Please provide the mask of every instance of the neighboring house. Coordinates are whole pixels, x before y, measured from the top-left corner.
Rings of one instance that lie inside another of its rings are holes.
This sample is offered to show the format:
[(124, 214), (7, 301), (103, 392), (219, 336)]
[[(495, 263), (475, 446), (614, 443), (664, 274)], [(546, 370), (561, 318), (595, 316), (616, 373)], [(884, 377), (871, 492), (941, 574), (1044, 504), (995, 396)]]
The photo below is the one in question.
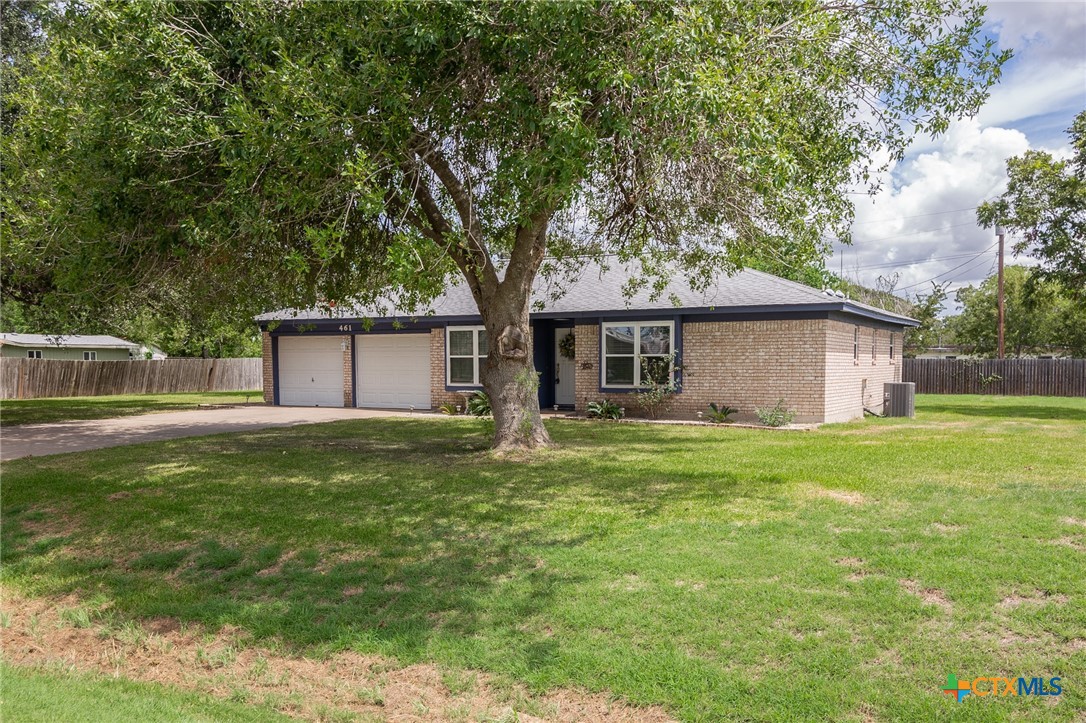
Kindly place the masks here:
[[(586, 265), (558, 300), (551, 300), (545, 280), (538, 281), (530, 320), (533, 360), (540, 377), (539, 399), (542, 408), (559, 407), (583, 412), (590, 401), (609, 398), (636, 414), (633, 392), (639, 387), (643, 362), (675, 354), (680, 368), (671, 371), (680, 387), (669, 416), (691, 420), (711, 402), (740, 408), (737, 420), (753, 420), (755, 408), (772, 407), (780, 398), (797, 413), (796, 422), (839, 422), (862, 416), (864, 407), (881, 410), (884, 382), (901, 381), (901, 353), (904, 328), (919, 325), (912, 319), (751, 269), (723, 277), (700, 293), (681, 281), (672, 282), (654, 301), (646, 290), (624, 299), (623, 288), (631, 276), (617, 267), (603, 273), (598, 265)], [(333, 317), (314, 311), (285, 310), (256, 317), (263, 332), (265, 399), (268, 404), (430, 409), (447, 402), (463, 404), (465, 393), (480, 388), (489, 342), (469, 290), (459, 284), (434, 301), (426, 311), (415, 315), (336, 309)], [(574, 359), (563, 356), (564, 338), (573, 334)]]
[(151, 345), (140, 345), (137, 358), (141, 359), (160, 360), (168, 359), (168, 355), (158, 347)]
[(75, 360), (106, 361), (127, 360), (138, 357), (140, 346), (112, 336), (96, 335), (53, 335), (10, 333), (0, 333), (0, 358), (24, 358), (54, 360)]

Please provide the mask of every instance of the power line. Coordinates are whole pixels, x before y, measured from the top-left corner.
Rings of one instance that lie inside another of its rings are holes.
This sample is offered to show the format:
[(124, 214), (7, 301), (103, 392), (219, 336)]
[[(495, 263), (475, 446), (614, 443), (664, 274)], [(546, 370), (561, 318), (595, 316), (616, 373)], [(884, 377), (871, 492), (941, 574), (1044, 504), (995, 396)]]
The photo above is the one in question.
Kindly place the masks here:
[(972, 253), (965, 253), (956, 255), (941, 257), (924, 258), (906, 261), (893, 261), (882, 263), (856, 266), (852, 268), (859, 269), (869, 269), (888, 268), (898, 266), (905, 266), (919, 264), (924, 264), (933, 262), (959, 259), (976, 256)]
[(901, 287), (896, 291), (900, 291), (931, 282), (941, 278), (965, 266), (969, 265), (976, 259), (991, 251), (998, 245), (998, 241), (987, 248), (970, 259), (955, 267), (935, 276), (920, 282)]
[(906, 216), (900, 216), (879, 220), (874, 220), (864, 221), (852, 224), (853, 226), (860, 225), (867, 225), (877, 223), (888, 223), (888, 222), (905, 220), (954, 213), (976, 210), (978, 207), (974, 207), (921, 214)]
[[(938, 228), (895, 234), (891, 236), (883, 237), (872, 239), (865, 239), (853, 242), (851, 246), (876, 242), (929, 233), (934, 233), (967, 226), (977, 226), (971, 221)], [(826, 239), (829, 240), (838, 240), (836, 239)]]

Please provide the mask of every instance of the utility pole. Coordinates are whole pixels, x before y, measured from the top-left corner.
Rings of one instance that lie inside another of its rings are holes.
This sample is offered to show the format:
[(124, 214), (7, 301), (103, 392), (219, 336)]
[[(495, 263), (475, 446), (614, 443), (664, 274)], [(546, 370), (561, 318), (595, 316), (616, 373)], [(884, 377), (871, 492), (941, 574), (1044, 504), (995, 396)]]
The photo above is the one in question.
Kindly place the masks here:
[(998, 239), (998, 325), (997, 348), (997, 359), (1005, 359), (1005, 346), (1004, 335), (1005, 317), (1004, 294), (1004, 230), (1001, 225), (997, 225), (995, 229)]

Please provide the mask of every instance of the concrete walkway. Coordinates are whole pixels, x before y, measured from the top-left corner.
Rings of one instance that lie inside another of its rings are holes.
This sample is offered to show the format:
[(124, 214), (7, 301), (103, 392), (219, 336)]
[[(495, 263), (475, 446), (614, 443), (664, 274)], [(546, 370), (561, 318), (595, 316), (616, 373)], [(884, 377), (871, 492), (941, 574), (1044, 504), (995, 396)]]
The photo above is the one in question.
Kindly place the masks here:
[(30, 456), (41, 456), (187, 437), (353, 419), (422, 415), (406, 411), (304, 407), (276, 407), (256, 405), (248, 407), (214, 408), (102, 419), (12, 426), (0, 429), (0, 461)]

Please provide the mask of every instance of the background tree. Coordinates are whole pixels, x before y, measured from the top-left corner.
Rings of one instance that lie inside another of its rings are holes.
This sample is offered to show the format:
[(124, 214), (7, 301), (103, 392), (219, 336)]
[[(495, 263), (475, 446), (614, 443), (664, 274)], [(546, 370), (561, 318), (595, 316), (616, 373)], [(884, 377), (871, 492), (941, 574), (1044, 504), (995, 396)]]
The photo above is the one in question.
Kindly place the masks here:
[(987, 228), (999, 224), (1022, 238), (1014, 247), (1016, 254), (1025, 252), (1042, 261), (1041, 274), (1050, 279), (1058, 281), (1071, 293), (1078, 296), (1086, 296), (1086, 111), (1078, 113), (1069, 131), (1073, 156), (1067, 160), (1056, 160), (1050, 153), (1032, 150), (1007, 160), (1008, 188), (999, 199), (980, 205), (977, 213), (979, 222)]
[[(32, 292), (42, 304), (81, 308), (139, 302), (146, 289), (176, 288), (207, 309), (241, 299), (253, 308), (350, 300), (371, 306), (390, 296), (398, 309), (415, 309), (457, 277), (469, 287), (492, 340), (527, 333), (531, 289), (537, 274), (558, 278), (585, 255), (633, 265), (654, 290), (676, 273), (699, 285), (781, 242), (825, 252), (824, 233), (846, 238), (852, 209), (843, 189), (870, 176), (869, 159), (884, 149), (899, 159), (913, 133), (939, 133), (954, 118), (977, 111), (1006, 56), (979, 39), (984, 9), (965, 0), (893, 0), (879, 3), (727, 2), (678, 3), (416, 3), (70, 2), (48, 26), (49, 50), (18, 94), (27, 111), (4, 151), (5, 226), (10, 260), (3, 282)], [(494, 409), (497, 447), (545, 446), (531, 355), (504, 354), (493, 343), (482, 379)]]
[[(1008, 355), (1017, 357), (1044, 354), (1086, 355), (1086, 304), (1075, 298), (1057, 282), (1049, 280), (1030, 267), (1014, 265), (1005, 268), (1005, 338)], [(946, 320), (954, 332), (956, 343), (967, 353), (994, 358), (997, 350), (997, 277), (993, 274), (977, 287), (970, 286), (959, 290), (955, 296), (962, 307), (961, 313)]]

